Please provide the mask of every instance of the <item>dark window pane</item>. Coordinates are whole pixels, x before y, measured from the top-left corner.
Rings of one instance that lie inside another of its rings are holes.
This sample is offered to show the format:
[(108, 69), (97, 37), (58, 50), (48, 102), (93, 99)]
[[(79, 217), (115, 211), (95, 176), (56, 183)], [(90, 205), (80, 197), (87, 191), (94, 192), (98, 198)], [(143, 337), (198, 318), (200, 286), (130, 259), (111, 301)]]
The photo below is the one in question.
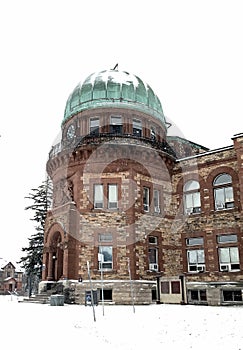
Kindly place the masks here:
[(191, 300), (197, 300), (195, 301), (199, 300), (198, 290), (192, 290), (190, 291), (191, 293)]
[(172, 294), (180, 294), (180, 282), (178, 281), (172, 281), (171, 284)]
[(200, 290), (200, 300), (203, 301), (207, 301), (207, 299), (206, 290)]
[(164, 294), (169, 294), (169, 282), (166, 281), (162, 281), (161, 284), (161, 293)]

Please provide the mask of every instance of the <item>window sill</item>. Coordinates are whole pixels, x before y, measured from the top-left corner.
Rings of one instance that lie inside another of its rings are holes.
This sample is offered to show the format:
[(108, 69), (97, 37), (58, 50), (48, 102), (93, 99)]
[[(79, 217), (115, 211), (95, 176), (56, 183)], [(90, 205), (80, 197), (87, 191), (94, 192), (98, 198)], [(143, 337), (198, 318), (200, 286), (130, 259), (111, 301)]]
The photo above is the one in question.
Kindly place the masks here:
[(229, 208), (217, 209), (211, 210), (211, 212), (218, 213), (218, 212), (233, 211), (237, 208), (235, 207), (231, 208)]
[(99, 274), (101, 274), (101, 272), (104, 273), (117, 273), (117, 270), (113, 269), (107, 269), (99, 270), (101, 269), (97, 270), (99, 269), (94, 269), (93, 272)]

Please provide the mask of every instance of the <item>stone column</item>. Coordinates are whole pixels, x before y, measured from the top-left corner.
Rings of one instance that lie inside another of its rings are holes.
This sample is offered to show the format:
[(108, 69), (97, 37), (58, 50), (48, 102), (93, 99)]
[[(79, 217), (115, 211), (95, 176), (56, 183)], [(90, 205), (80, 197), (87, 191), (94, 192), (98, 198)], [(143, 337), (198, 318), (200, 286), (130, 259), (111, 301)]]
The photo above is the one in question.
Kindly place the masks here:
[(52, 252), (49, 253), (48, 268), (48, 273), (47, 280), (49, 281), (53, 280), (53, 257), (54, 253)]

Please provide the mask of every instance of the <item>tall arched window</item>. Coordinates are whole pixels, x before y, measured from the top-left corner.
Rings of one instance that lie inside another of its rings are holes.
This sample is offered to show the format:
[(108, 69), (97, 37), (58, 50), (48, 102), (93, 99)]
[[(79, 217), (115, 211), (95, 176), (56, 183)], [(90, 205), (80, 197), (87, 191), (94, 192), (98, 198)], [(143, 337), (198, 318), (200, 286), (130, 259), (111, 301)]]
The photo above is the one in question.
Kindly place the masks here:
[(215, 209), (218, 210), (229, 209), (234, 207), (234, 200), (232, 182), (232, 176), (226, 173), (222, 173), (215, 178), (213, 183), (214, 189), (214, 197)]
[(189, 215), (193, 213), (200, 213), (201, 209), (200, 190), (200, 186), (198, 181), (194, 180), (190, 180), (185, 183), (185, 184), (183, 188), (184, 200), (184, 210), (185, 214)]

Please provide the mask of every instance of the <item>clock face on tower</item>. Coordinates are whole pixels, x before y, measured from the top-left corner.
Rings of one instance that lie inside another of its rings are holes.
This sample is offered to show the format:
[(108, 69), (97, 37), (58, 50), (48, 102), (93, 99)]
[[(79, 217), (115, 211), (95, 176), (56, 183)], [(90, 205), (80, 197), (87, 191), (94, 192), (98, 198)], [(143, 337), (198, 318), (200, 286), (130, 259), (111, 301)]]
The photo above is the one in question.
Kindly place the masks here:
[(74, 138), (75, 132), (75, 128), (73, 124), (71, 124), (68, 128), (66, 134), (67, 139), (70, 141)]

